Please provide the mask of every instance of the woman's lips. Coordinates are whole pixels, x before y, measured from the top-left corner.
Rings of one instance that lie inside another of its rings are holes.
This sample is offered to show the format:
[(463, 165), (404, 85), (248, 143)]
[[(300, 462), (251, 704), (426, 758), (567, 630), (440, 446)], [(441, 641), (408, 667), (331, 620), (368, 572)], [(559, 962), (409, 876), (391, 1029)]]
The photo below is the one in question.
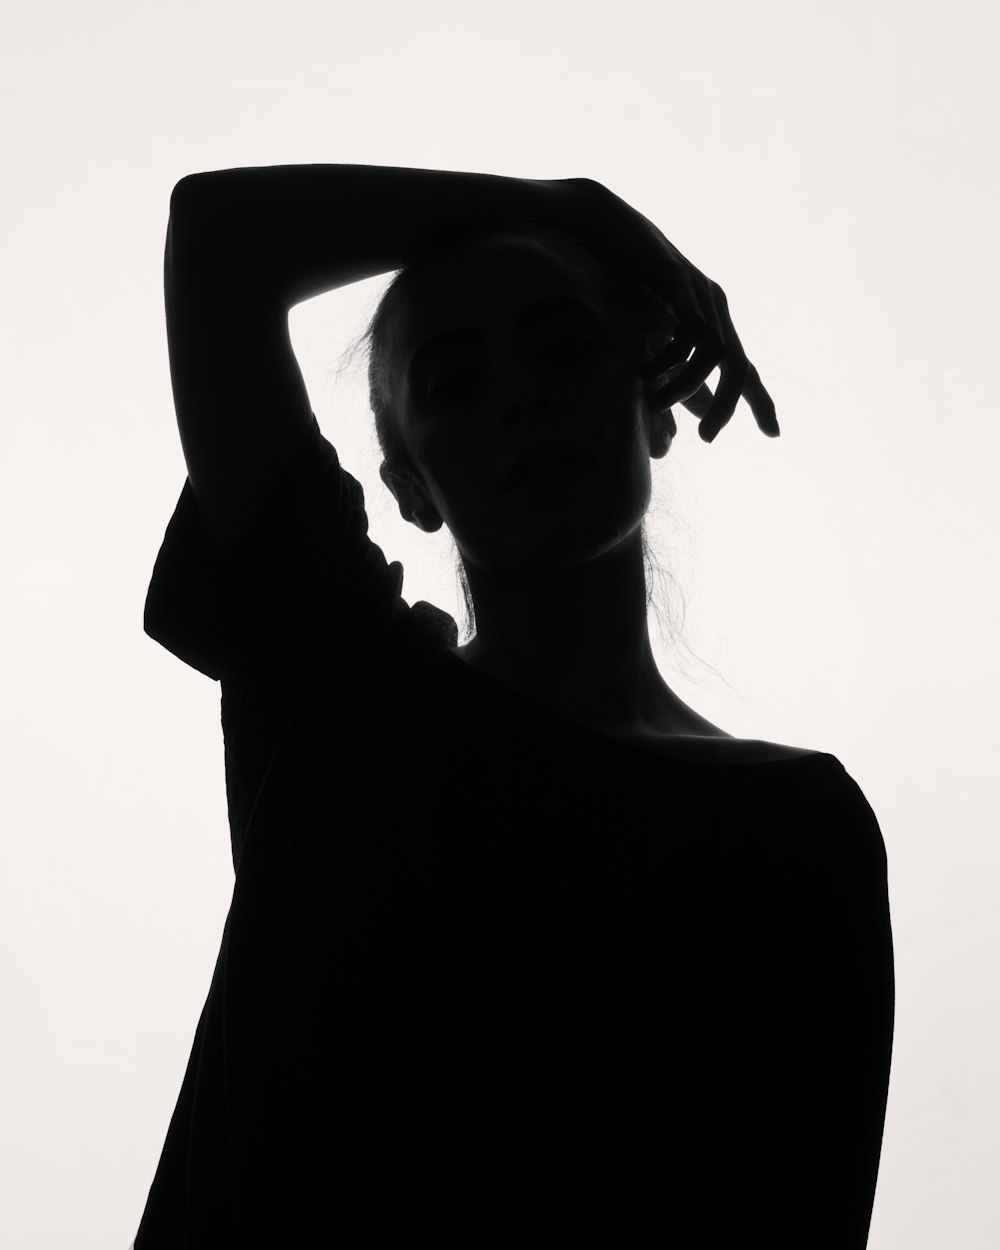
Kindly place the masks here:
[(516, 462), (506, 481), (504, 493), (511, 491), (523, 483), (574, 474), (591, 466), (591, 460), (575, 449), (558, 447), (542, 449), (538, 451), (528, 453)]

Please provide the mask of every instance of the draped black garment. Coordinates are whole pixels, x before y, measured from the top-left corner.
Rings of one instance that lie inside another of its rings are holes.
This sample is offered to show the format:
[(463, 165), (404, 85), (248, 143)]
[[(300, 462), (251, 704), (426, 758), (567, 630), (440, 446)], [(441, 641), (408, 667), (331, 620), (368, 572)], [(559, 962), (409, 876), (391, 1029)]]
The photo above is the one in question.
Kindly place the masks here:
[(313, 419), (312, 432), (237, 549), (217, 559), (186, 481), (153, 568), (144, 630), (185, 663), (219, 682), (235, 884), (219, 955), (134, 1246), (139, 1250), (227, 1250), (239, 1247), (401, 1247), (422, 1243), (450, 1250), (592, 1247), (860, 1250), (868, 1241), (893, 1046), (894, 980), (885, 847), (878, 823), (860, 788), (831, 753), (737, 764), (720, 739), (718, 757), (691, 760), (624, 743), (560, 718), (471, 669), (455, 656), (456, 622), (430, 604), (401, 599), (402, 573), (368, 537), (363, 493)]

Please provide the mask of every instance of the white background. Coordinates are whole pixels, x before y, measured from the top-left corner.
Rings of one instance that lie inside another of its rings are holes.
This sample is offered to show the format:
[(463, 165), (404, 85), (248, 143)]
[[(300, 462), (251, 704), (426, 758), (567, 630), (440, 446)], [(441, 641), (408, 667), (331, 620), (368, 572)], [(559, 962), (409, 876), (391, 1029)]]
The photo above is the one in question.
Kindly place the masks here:
[[(387, 3), (93, 0), (5, 7), (0, 41), (2, 213), (0, 298), (2, 786), (0, 790), (0, 1244), (13, 1250), (126, 1250), (146, 1200), (218, 950), (232, 887), (218, 688), (144, 636), (141, 615), (153, 562), (186, 475), (170, 395), (162, 300), (162, 254), (170, 190), (185, 173), (238, 166), (331, 162), (464, 170), (537, 178), (594, 177), (634, 205), (727, 292), (738, 332), (776, 402), (783, 437), (766, 440), (743, 402), (713, 446), (699, 442), (694, 416), (678, 406), (679, 439), (656, 473), (651, 535), (687, 606), (683, 655), (657, 649), (663, 674), (689, 704), (731, 733), (829, 750), (841, 759), (875, 808), (887, 844), (898, 994), (891, 1090), (870, 1243), (871, 1250), (993, 1250), (1000, 1242), (998, 765), (997, 420), (998, 20), (993, 3), (765, 0)], [(292, 310), (292, 337), (320, 426), (364, 487), (373, 539), (406, 569), (405, 599), (429, 598), (461, 618), (447, 531), (429, 537), (404, 524), (379, 479), (363, 364), (337, 375), (339, 356), (366, 323), (387, 277), (322, 296)]]

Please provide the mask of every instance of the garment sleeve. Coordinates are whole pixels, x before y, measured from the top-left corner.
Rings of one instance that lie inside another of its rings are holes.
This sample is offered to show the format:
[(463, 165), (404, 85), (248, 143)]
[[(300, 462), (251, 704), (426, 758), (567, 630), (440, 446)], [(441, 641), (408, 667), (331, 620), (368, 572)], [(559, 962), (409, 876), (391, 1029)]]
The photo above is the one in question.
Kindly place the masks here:
[(144, 610), (144, 631), (182, 661), (213, 679), (266, 676), (284, 679), (318, 666), (343, 663), (346, 655), (376, 651), (398, 627), (414, 622), (425, 636), (446, 646), (457, 641), (457, 628), (451, 616), (423, 601), (410, 608), (401, 598), (403, 567), (399, 562), (388, 564), (380, 548), (369, 538), (362, 485), (341, 467), (335, 448), (322, 434), (313, 414), (311, 431), (238, 546), (221, 559), (215, 552), (187, 479), (169, 522), (155, 563)]
[(759, 1080), (752, 1087), (758, 1100), (751, 1122), (759, 1126), (761, 1154), (772, 1174), (772, 1192), (780, 1198), (781, 1231), (767, 1243), (775, 1247), (811, 1246), (815, 1250), (865, 1250), (873, 1208), (888, 1094), (894, 1022), (895, 984), (885, 845), (877, 819), (859, 786), (838, 762), (838, 772), (816, 800), (812, 815), (776, 854), (772, 917), (763, 958), (774, 972), (759, 979), (771, 1001), (760, 1004), (772, 1022), (769, 1051), (759, 1057)]

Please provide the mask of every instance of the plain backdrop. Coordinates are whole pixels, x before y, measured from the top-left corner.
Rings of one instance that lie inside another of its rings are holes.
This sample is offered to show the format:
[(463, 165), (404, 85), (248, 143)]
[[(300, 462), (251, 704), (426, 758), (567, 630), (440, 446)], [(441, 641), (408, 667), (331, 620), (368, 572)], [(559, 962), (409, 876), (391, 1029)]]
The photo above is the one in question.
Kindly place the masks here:
[[(873, 1250), (993, 1250), (1000, 1242), (1000, 1003), (998, 768), (997, 414), (998, 18), (995, 4), (969, 2), (746, 0), (358, 2), (93, 0), (3, 7), (1, 36), (0, 579), (0, 760), (0, 1244), (13, 1250), (126, 1250), (143, 1211), (213, 969), (233, 887), (217, 686), (145, 637), (141, 616), (153, 562), (186, 476), (168, 381), (161, 260), (171, 189), (188, 172), (296, 163), (362, 163), (601, 181), (653, 220), (701, 270), (724, 286), (742, 343), (776, 402), (782, 438), (765, 439), (744, 402), (712, 446), (699, 442), (694, 416), (678, 406), (679, 438), (655, 471), (650, 537), (675, 583), (663, 589), (683, 626), (681, 647), (652, 627), (662, 674), (699, 713), (731, 732), (835, 753), (875, 808), (887, 847), (898, 995), (891, 1089), (869, 1247)], [(389, 278), (377, 278), (307, 302), (291, 311), (292, 338), (322, 430), (364, 488), (373, 540), (405, 566), (404, 598), (431, 600), (461, 618), (450, 538), (406, 526), (380, 480), (363, 361), (339, 368)]]

